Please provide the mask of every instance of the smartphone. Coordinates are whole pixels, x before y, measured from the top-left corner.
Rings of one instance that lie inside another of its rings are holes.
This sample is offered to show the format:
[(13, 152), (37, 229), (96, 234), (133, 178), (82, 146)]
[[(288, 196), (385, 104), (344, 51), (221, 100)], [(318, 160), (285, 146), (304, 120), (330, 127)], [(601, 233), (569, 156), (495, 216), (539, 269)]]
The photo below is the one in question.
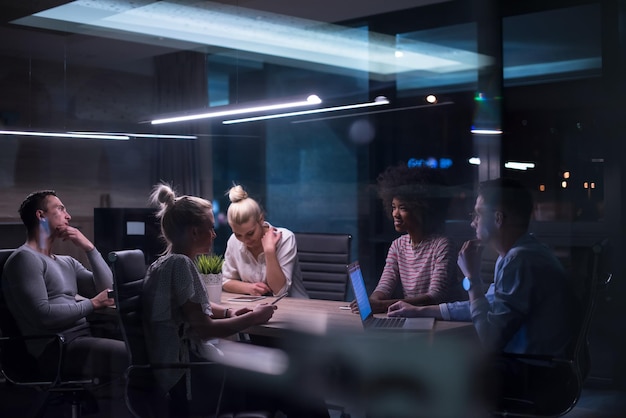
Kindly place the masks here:
[(275, 304), (283, 298), (287, 296), (287, 293), (284, 293), (284, 294), (278, 297), (272, 302), (271, 301), (271, 305), (274, 305)]

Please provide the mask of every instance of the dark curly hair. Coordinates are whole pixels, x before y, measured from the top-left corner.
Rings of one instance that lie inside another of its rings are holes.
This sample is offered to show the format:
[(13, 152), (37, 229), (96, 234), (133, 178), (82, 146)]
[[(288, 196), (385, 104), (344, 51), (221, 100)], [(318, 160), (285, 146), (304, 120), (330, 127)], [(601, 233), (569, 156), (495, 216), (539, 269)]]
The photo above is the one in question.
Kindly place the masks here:
[(437, 170), (425, 167), (409, 167), (404, 162), (394, 166), (390, 166), (377, 176), (377, 193), (382, 200), (383, 208), (389, 217), (393, 216), (391, 210), (392, 200), (396, 198), (404, 203), (407, 209), (421, 225), (423, 233), (428, 234), (440, 231), (446, 218), (450, 199), (447, 192), (447, 184), (441, 173)]

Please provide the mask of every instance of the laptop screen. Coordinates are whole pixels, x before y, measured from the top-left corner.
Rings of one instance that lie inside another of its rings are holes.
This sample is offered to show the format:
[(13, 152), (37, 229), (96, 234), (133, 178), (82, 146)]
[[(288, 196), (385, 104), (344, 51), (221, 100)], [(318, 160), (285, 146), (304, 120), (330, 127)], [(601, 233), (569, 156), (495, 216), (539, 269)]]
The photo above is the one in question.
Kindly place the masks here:
[(358, 305), (361, 318), (363, 320), (369, 317), (372, 311), (364, 281), (359, 264), (356, 262), (349, 265), (348, 268), (350, 278), (353, 288), (356, 300)]

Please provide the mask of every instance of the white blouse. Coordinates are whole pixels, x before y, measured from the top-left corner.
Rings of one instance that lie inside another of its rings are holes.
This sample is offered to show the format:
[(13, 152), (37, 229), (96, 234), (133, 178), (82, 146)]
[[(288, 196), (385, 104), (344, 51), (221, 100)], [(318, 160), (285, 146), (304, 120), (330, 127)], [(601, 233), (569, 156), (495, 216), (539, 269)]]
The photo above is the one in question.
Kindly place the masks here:
[[(228, 240), (225, 255), (225, 260), (222, 271), (223, 275), (223, 283), (233, 280), (239, 280), (250, 283), (266, 282), (266, 260), (264, 252), (255, 258), (245, 245), (232, 234)], [(288, 292), (289, 297), (309, 298), (303, 283), (297, 255), (297, 246), (294, 234), (286, 228), (277, 228), (282, 234), (281, 240), (277, 243), (276, 254), (282, 270), (286, 278), (286, 284), (275, 296)], [(266, 221), (265, 225), (272, 228)]]

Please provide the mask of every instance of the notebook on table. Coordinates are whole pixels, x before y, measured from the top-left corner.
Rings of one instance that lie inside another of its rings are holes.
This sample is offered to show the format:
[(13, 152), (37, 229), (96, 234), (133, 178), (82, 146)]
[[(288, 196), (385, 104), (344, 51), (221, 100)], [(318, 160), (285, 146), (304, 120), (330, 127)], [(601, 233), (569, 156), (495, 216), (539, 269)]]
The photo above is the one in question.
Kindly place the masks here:
[(350, 280), (355, 296), (364, 329), (389, 330), (399, 330), (403, 331), (412, 330), (431, 330), (434, 325), (434, 318), (401, 318), (397, 317), (391, 318), (382, 318), (374, 317), (361, 270), (359, 262), (355, 261), (347, 266)]

